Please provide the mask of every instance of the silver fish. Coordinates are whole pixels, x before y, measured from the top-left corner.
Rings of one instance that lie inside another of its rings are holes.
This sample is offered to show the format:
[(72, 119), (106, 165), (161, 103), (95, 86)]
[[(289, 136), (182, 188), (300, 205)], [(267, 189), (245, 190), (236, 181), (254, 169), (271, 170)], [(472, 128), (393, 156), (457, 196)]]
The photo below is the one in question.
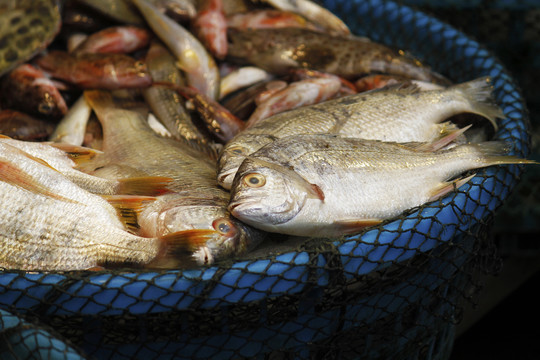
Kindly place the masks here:
[(416, 86), (405, 88), (396, 87), (365, 93), (360, 93), (293, 110), (267, 118), (242, 132), (228, 143), (221, 153), (218, 165), (218, 183), (225, 188), (229, 189), (237, 169), (245, 157), (278, 138), (296, 134), (330, 133), (350, 137), (399, 142), (430, 142), (455, 130), (455, 126), (443, 121), (452, 116), (466, 111), (486, 117), (496, 130), (497, 126), (496, 120), (504, 116), (501, 109), (495, 103), (491, 93), (492, 87), (490, 78), (483, 77), (440, 90), (420, 91)]
[(165, 243), (156, 238), (150, 239), (134, 235), (126, 230), (114, 207), (101, 197), (85, 191), (70, 181), (59, 172), (22, 151), (5, 143), (0, 143), (0, 170), (2, 174), (0, 184), (0, 198), (3, 205), (0, 210), (0, 267), (13, 269), (32, 270), (79, 270), (97, 267), (110, 262), (131, 262), (145, 264), (155, 259), (164, 249)]
[(469, 170), (500, 164), (526, 164), (535, 162), (506, 155), (508, 149), (505, 143), (499, 142), (459, 145), (446, 150), (428, 151), (395, 143), (322, 135), (296, 135), (277, 140), (248, 157), (241, 165), (233, 183), (229, 209), (235, 217), (262, 230), (300, 236), (334, 237), (358, 232), (362, 229), (398, 215), (405, 210), (439, 198), (467, 182), (472, 176), (451, 180)]
[(148, 237), (161, 237), (177, 232), (184, 235), (184, 242), (191, 252), (188, 258), (200, 264), (209, 264), (220, 258), (240, 254), (250, 249), (262, 240), (262, 234), (254, 229), (232, 218), (226, 208), (229, 194), (218, 186), (215, 179), (215, 162), (206, 155), (180, 142), (162, 137), (154, 133), (144, 117), (119, 103), (109, 92), (86, 91), (85, 96), (98, 116), (104, 132), (103, 154), (78, 167), (95, 175), (113, 179), (131, 176), (160, 176), (173, 179), (168, 185), (170, 193), (158, 196), (156, 200), (141, 210), (138, 219), (141, 234)]

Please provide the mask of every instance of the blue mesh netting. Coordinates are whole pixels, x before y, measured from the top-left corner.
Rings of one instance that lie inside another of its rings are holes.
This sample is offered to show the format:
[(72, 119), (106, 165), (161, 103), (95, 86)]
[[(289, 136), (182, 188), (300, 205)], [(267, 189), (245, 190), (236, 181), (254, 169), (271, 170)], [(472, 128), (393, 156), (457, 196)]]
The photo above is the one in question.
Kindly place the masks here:
[[(197, 269), (155, 272), (110, 271), (102, 272), (33, 273), (5, 270), (0, 273), (0, 355), (15, 358), (103, 359), (232, 358), (360, 358), (447, 359), (453, 339), (453, 324), (460, 318), (460, 301), (474, 296), (479, 288), (473, 277), (476, 271), (493, 271), (499, 264), (487, 237), (495, 210), (501, 205), (517, 182), (522, 169), (516, 165), (483, 169), (464, 187), (440, 200), (409, 211), (401, 217), (387, 221), (358, 235), (336, 240), (312, 239), (282, 251), (273, 248), (267, 253), (259, 251), (244, 257)], [(523, 97), (513, 79), (498, 59), (484, 47), (449, 25), (404, 5), (382, 0), (324, 1), (323, 5), (342, 18), (354, 33), (406, 50), (457, 83), (486, 75), (493, 77), (496, 98), (506, 116), (493, 138), (510, 142), (516, 155), (528, 156), (528, 116)]]

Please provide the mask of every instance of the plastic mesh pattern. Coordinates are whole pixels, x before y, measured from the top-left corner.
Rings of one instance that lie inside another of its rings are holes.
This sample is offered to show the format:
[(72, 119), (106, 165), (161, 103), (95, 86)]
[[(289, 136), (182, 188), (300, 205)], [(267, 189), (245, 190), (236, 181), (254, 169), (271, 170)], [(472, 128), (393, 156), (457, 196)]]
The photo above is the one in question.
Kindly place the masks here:
[[(476, 272), (496, 272), (500, 263), (488, 236), (495, 210), (501, 205), (517, 182), (522, 169), (516, 165), (483, 169), (466, 185), (442, 199), (411, 210), (399, 217), (367, 230), (361, 234), (341, 239), (310, 239), (292, 248), (265, 254), (257, 253), (204, 268), (161, 272), (116, 271), (112, 272), (28, 273), (6, 270), (0, 273), (0, 359), (78, 359), (259, 358), (280, 359), (298, 358), (447, 359), (453, 340), (453, 324), (460, 319), (460, 302), (472, 300), (479, 289)], [(501, 64), (487, 49), (454, 28), (409, 7), (383, 0), (324, 1), (323, 5), (345, 20), (354, 33), (406, 50), (457, 83), (486, 75), (493, 77), (496, 98), (506, 116), (494, 138), (512, 143), (514, 154), (527, 157), (529, 120), (523, 98), (512, 78)]]

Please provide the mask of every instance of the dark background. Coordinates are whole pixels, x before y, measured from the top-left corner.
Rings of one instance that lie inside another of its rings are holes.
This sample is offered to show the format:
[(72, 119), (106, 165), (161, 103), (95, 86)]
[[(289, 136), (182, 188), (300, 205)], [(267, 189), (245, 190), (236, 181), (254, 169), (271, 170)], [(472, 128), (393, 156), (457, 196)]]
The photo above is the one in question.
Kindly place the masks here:
[[(503, 264), (499, 275), (484, 278), (485, 287), (475, 307), (468, 307), (461, 322), (457, 327), (457, 334), (450, 360), (487, 359), (540, 359), (540, 298), (537, 293), (540, 283), (540, 170), (528, 168), (524, 174), (519, 185), (505, 204), (497, 213), (493, 233)], [(521, 89), (530, 113), (531, 127), (531, 159), (540, 160), (540, 0), (492, 0), (488, 1), (438, 0), (403, 0), (399, 2), (419, 9), (450, 24), (485, 46), (495, 54), (513, 75)]]

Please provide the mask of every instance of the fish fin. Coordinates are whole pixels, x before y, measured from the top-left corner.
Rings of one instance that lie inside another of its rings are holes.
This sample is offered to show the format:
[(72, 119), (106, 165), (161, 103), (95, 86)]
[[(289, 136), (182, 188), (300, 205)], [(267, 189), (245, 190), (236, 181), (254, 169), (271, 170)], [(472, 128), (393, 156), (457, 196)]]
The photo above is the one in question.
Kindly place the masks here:
[[(176, 232), (159, 237), (160, 243), (160, 249), (158, 253), (152, 261), (145, 265), (145, 268), (155, 269), (174, 268), (181, 266), (186, 266), (186, 262), (194, 262), (193, 254), (201, 249), (206, 249), (206, 242), (215, 234), (215, 230), (205, 229), (194, 229)], [(213, 256), (209, 254), (210, 261), (207, 263), (213, 262)]]
[(136, 233), (139, 229), (138, 218), (139, 214), (148, 203), (156, 200), (156, 198), (151, 196), (118, 195), (102, 195), (102, 197), (110, 203), (116, 210), (121, 222), (125, 225), (128, 230)]
[(119, 185), (118, 190), (118, 194), (135, 195), (141, 195), (156, 196), (165, 194), (171, 191), (167, 186), (174, 180), (168, 177), (154, 176), (149, 176), (147, 177), (135, 177), (118, 179)]
[(516, 156), (511, 155), (507, 155), (512, 148), (510, 143), (503, 141), (488, 141), (484, 142), (467, 145), (474, 147), (478, 151), (482, 153), (485, 164), (484, 166), (498, 165), (511, 164), (538, 164), (538, 162), (531, 160), (520, 158)]
[(84, 163), (91, 160), (99, 154), (104, 152), (86, 147), (69, 144), (65, 143), (61, 143), (47, 142), (47, 144), (60, 150), (64, 151), (70, 159), (74, 161), (78, 165)]
[(457, 189), (468, 182), (472, 178), (477, 174), (474, 174), (467, 177), (456, 179), (452, 181), (448, 182), (443, 182), (438, 186), (431, 190), (430, 195), (428, 202), (434, 201), (441, 198), (447, 194)]
[[(58, 200), (75, 203), (76, 201), (57, 194), (34, 180), (28, 173), (11, 163), (0, 160), (0, 177), (1, 181), (8, 183), (34, 193)], [(43, 162), (48, 167), (56, 171), (56, 170), (52, 168), (45, 161), (35, 158), (41, 163)]]
[(486, 76), (473, 80), (452, 86), (452, 88), (458, 90), (463, 93), (466, 98), (471, 102), (471, 108), (470, 112), (475, 113), (484, 117), (490, 121), (495, 131), (498, 130), (497, 119), (505, 118), (505, 114), (496, 102), (492, 94), (493, 88), (491, 77)]
[(462, 135), (465, 131), (469, 129), (473, 125), (469, 125), (463, 128), (457, 128), (450, 124), (446, 125), (445, 123), (441, 132), (441, 137), (432, 142), (428, 143), (420, 143), (416, 149), (420, 151), (433, 152), (439, 150), (448, 145)]
[(348, 235), (360, 232), (365, 228), (370, 226), (374, 226), (379, 224), (383, 221), (379, 219), (353, 219), (349, 220), (342, 220), (334, 222), (334, 226), (339, 233), (343, 235)]

